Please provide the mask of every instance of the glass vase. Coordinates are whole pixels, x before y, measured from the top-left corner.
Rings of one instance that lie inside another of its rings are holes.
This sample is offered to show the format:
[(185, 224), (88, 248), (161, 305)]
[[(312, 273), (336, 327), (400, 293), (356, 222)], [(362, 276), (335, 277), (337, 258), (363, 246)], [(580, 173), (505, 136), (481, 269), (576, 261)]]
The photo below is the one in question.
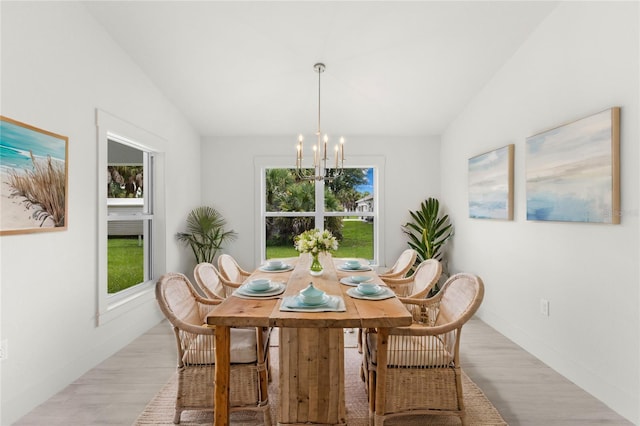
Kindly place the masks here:
[(312, 262), (310, 267), (310, 271), (309, 271), (312, 276), (318, 276), (322, 275), (323, 271), (323, 267), (319, 260), (319, 253), (311, 253), (312, 258)]

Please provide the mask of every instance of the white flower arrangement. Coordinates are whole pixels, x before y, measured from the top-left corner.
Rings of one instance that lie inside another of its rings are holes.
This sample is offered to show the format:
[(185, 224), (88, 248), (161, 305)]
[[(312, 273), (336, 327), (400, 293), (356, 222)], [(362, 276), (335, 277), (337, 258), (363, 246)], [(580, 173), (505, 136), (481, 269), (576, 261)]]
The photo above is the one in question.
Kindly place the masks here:
[(317, 254), (321, 252), (325, 252), (337, 250), (338, 246), (337, 240), (330, 231), (326, 230), (320, 231), (316, 229), (306, 231), (295, 237), (295, 246), (296, 250), (302, 253), (306, 253)]

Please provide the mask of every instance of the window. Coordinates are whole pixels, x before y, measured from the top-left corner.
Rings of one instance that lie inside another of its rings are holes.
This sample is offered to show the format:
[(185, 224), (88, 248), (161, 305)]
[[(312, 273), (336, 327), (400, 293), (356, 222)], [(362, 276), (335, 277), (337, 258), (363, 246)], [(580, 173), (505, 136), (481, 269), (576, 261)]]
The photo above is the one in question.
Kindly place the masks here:
[(161, 182), (163, 174), (163, 155), (157, 148), (164, 142), (158, 137), (108, 114), (98, 110), (98, 153), (99, 173), (98, 208), (99, 215), (98, 258), (98, 323), (103, 323), (153, 298), (154, 281), (164, 269), (164, 230), (160, 228), (164, 209), (164, 200)]
[(114, 135), (110, 135), (108, 142), (107, 191), (107, 282), (108, 294), (113, 295), (151, 279), (153, 252), (152, 239), (153, 219), (153, 199), (148, 195), (152, 192), (153, 178), (152, 174), (154, 153), (131, 146)]
[(333, 255), (337, 257), (356, 257), (365, 258), (375, 265), (380, 256), (381, 238), (380, 225), (378, 219), (382, 194), (379, 183), (384, 162), (378, 158), (364, 162), (362, 166), (345, 168), (342, 176), (330, 182), (296, 180), (295, 169), (278, 167), (277, 161), (263, 160), (259, 166), (257, 174), (260, 178), (260, 204), (262, 213), (259, 226), (261, 230), (259, 245), (261, 250), (259, 262), (269, 258), (298, 256), (293, 246), (293, 238), (303, 231), (314, 228), (330, 230), (339, 240), (339, 248)]

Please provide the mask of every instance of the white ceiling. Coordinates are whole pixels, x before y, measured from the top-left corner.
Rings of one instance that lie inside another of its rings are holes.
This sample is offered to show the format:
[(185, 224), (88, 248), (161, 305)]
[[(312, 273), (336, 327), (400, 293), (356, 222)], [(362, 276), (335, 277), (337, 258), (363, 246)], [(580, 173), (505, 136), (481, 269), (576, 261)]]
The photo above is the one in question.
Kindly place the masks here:
[(326, 2), (301, 1), (295, 2), (148, 1), (136, 2), (114, 1), (98, 2), (84, 2), (87, 9), (159, 88), (184, 114), (201, 135), (313, 134), (317, 126), (318, 75), (312, 70), (315, 62), (325, 62), (327, 70), (322, 75), (322, 130), (331, 134), (439, 135), (510, 57), (557, 3), (553, 2), (481, 2), (384, 1)]

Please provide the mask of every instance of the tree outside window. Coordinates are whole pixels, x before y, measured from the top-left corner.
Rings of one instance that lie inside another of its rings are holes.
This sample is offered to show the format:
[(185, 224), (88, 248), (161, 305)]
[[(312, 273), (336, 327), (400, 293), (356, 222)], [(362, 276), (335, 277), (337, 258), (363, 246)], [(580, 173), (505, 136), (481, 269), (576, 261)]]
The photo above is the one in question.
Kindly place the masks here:
[[(373, 260), (373, 221), (375, 214), (374, 209), (363, 217), (357, 211), (358, 201), (370, 195), (374, 183), (372, 169), (364, 168), (345, 168), (343, 175), (330, 182), (307, 181), (298, 179), (294, 169), (271, 168), (265, 170), (265, 228), (266, 258), (297, 256), (293, 241), (295, 236), (307, 230), (318, 228), (328, 229), (340, 241), (339, 250), (333, 254), (337, 257), (360, 257)], [(315, 185), (323, 185), (324, 203), (317, 199)], [(320, 224), (315, 223), (318, 211), (322, 220)]]

